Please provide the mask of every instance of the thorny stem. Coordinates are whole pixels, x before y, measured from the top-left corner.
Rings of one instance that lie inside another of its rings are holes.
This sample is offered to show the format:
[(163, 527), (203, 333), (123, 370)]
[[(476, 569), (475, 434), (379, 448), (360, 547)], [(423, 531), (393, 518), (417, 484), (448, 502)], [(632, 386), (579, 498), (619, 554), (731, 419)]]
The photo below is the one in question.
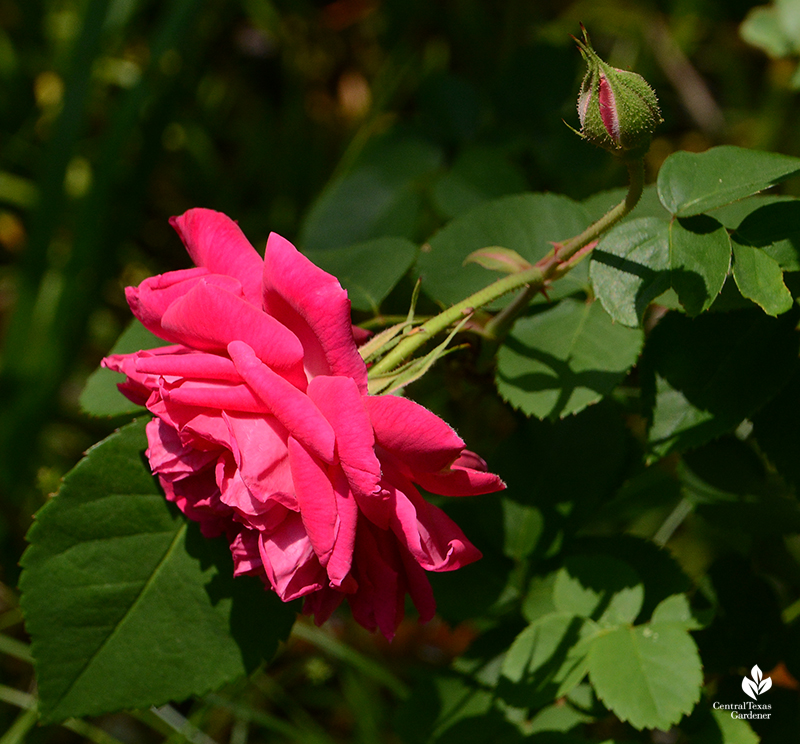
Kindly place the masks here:
[[(641, 196), (644, 184), (644, 169), (642, 159), (627, 162), (630, 180), (628, 192), (623, 200), (580, 234), (557, 246), (534, 266), (519, 272), (505, 276), (430, 319), (408, 333), (400, 343), (370, 369), (370, 376), (385, 374), (397, 367), (436, 334), (483, 306), (516, 289), (524, 288), (522, 292), (502, 311), (487, 323), (484, 334), (495, 349), (510, 329), (517, 315), (525, 309), (531, 299), (549, 283), (567, 273), (591, 250), (590, 244), (624, 217), (635, 207)], [(589, 246), (580, 256), (575, 255)]]

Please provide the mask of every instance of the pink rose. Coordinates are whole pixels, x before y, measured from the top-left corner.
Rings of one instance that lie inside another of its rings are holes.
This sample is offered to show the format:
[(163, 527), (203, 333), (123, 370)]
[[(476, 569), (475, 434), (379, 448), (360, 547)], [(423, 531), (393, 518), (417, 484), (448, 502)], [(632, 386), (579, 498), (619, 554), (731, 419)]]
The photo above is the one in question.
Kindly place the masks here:
[(153, 277), (126, 291), (133, 314), (152, 332), (174, 345), (104, 359), (103, 365), (128, 376), (119, 389), (155, 415), (147, 427), (149, 461), (168, 497), (209, 536), (226, 535), (238, 575), (257, 575), (285, 601), (305, 596), (304, 610), (321, 624), (346, 597), (359, 624), (392, 637), (402, 617), (406, 592), (411, 596), (423, 621), (432, 618), (436, 606), (425, 572), (454, 570), (481, 557), (454, 522), (423, 498), (417, 487), (446, 496), (474, 495), (503, 489), (504, 485), (441, 418), (406, 398), (367, 395), (367, 370), (354, 339), (348, 296), (334, 277), (317, 268), (282, 237), (271, 233), (263, 261), (233, 221), (219, 212), (197, 208), (171, 220), (197, 267)]

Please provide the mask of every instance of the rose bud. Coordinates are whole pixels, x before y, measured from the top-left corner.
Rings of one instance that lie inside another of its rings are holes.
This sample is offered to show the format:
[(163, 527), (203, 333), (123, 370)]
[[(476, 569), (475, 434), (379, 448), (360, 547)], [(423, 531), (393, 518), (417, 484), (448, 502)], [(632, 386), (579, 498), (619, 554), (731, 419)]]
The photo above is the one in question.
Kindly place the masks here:
[(601, 60), (591, 46), (586, 30), (582, 27), (584, 40), (575, 39), (588, 68), (582, 83), (577, 106), (581, 128), (580, 136), (624, 159), (629, 160), (642, 158), (649, 148), (654, 129), (662, 120), (656, 96), (653, 90), (641, 76), (633, 72), (612, 67)]

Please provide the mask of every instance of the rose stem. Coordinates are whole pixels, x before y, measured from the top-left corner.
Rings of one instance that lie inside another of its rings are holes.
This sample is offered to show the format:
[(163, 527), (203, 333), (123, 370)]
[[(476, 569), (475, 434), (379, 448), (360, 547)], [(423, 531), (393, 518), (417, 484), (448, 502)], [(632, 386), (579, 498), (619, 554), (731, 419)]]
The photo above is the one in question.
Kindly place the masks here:
[(581, 233), (555, 248), (533, 267), (504, 277), (477, 292), (430, 319), (407, 334), (403, 340), (381, 360), (371, 367), (370, 375), (386, 374), (406, 360), (433, 336), (473, 311), (516, 289), (524, 287), (523, 291), (502, 311), (487, 324), (484, 334), (496, 347), (508, 331), (517, 315), (522, 312), (535, 294), (543, 289), (547, 283), (564, 275), (578, 262), (568, 263), (571, 258), (628, 214), (637, 204), (641, 196), (644, 184), (644, 167), (641, 159), (626, 162), (630, 179), (628, 191), (624, 199), (598, 220)]

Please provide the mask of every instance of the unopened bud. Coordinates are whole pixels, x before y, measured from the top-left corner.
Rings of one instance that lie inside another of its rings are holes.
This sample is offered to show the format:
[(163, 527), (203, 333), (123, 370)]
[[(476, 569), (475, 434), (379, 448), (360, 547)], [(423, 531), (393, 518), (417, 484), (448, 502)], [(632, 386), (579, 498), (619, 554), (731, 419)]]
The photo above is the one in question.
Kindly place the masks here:
[(642, 158), (649, 148), (655, 127), (662, 121), (657, 99), (653, 90), (644, 79), (636, 73), (612, 67), (601, 60), (591, 46), (586, 30), (582, 27), (583, 41), (575, 39), (588, 68), (582, 83), (577, 107), (581, 126), (580, 136), (626, 160)]

